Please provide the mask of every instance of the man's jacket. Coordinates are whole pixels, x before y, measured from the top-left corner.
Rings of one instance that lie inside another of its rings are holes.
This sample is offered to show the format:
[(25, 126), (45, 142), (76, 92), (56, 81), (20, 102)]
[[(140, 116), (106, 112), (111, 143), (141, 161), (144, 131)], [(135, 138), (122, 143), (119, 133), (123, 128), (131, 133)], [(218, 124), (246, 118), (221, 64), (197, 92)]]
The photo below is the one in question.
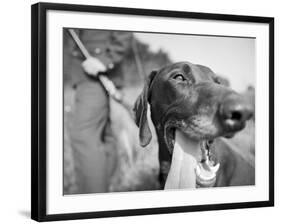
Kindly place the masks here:
[[(131, 46), (132, 40), (132, 32), (96, 30), (74, 29), (87, 49), (92, 56), (97, 58), (101, 60), (107, 68), (107, 73), (109, 78), (114, 82), (116, 86), (122, 86), (123, 80), (122, 61), (125, 55), (128, 51)], [(87, 75), (83, 70), (81, 64), (85, 59), (67, 31), (68, 30), (64, 30), (64, 74), (71, 78), (70, 83), (73, 85), (92, 79), (92, 77)]]

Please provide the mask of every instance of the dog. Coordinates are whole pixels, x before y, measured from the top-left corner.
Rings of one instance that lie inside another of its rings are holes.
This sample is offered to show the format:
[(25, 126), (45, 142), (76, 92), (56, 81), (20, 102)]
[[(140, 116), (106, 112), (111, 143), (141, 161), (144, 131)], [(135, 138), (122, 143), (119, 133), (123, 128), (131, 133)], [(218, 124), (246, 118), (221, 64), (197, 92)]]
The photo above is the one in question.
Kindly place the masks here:
[(139, 129), (139, 136), (140, 144), (143, 148), (150, 143), (152, 136), (148, 121), (147, 112), (149, 103), (151, 111), (151, 119), (156, 131), (159, 147), (159, 161), (160, 165), (159, 178), (162, 188), (196, 188), (196, 176), (194, 171), (198, 163), (202, 158), (201, 148), (202, 142), (212, 142), (211, 156), (215, 162), (221, 164), (217, 172), (214, 187), (230, 186), (255, 185), (255, 170), (253, 164), (248, 162), (239, 150), (234, 150), (225, 138), (230, 138), (245, 127), (246, 123), (253, 116), (253, 108), (244, 100), (243, 96), (221, 83), (219, 77), (208, 67), (188, 62), (180, 62), (165, 66), (159, 70), (151, 72), (144, 87), (142, 92), (139, 96), (134, 105), (135, 121)]

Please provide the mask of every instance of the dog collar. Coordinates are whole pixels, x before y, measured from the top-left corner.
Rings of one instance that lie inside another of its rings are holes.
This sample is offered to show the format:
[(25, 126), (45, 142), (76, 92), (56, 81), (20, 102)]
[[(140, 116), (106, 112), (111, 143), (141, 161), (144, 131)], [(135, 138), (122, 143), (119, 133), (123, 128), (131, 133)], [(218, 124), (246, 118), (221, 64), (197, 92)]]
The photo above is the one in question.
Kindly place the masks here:
[(220, 165), (219, 163), (215, 164), (215, 162), (212, 158), (210, 154), (211, 146), (213, 142), (214, 141), (202, 141), (201, 144), (202, 159), (201, 160), (197, 165), (195, 169), (196, 177), (196, 184), (198, 188), (201, 187), (213, 187), (215, 184), (216, 180), (217, 172), (219, 169)]

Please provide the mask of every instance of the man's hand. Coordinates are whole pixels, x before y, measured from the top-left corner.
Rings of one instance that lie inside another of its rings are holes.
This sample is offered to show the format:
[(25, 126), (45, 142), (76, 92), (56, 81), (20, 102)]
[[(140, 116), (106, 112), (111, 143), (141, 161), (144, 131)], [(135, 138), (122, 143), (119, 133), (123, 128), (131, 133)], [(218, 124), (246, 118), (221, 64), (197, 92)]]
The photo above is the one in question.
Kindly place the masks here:
[(94, 57), (91, 57), (87, 59), (82, 63), (82, 66), (85, 72), (90, 75), (95, 76), (100, 72), (104, 72), (106, 71), (106, 67), (105, 66), (100, 60)]

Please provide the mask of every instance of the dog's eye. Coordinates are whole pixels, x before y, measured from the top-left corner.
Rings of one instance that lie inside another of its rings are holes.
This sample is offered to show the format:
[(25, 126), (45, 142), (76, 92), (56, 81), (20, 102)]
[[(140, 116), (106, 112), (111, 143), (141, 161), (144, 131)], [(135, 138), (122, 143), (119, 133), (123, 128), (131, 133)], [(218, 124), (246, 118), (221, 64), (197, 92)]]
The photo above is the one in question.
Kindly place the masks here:
[(177, 74), (172, 78), (178, 81), (185, 81), (186, 80), (182, 74)]

